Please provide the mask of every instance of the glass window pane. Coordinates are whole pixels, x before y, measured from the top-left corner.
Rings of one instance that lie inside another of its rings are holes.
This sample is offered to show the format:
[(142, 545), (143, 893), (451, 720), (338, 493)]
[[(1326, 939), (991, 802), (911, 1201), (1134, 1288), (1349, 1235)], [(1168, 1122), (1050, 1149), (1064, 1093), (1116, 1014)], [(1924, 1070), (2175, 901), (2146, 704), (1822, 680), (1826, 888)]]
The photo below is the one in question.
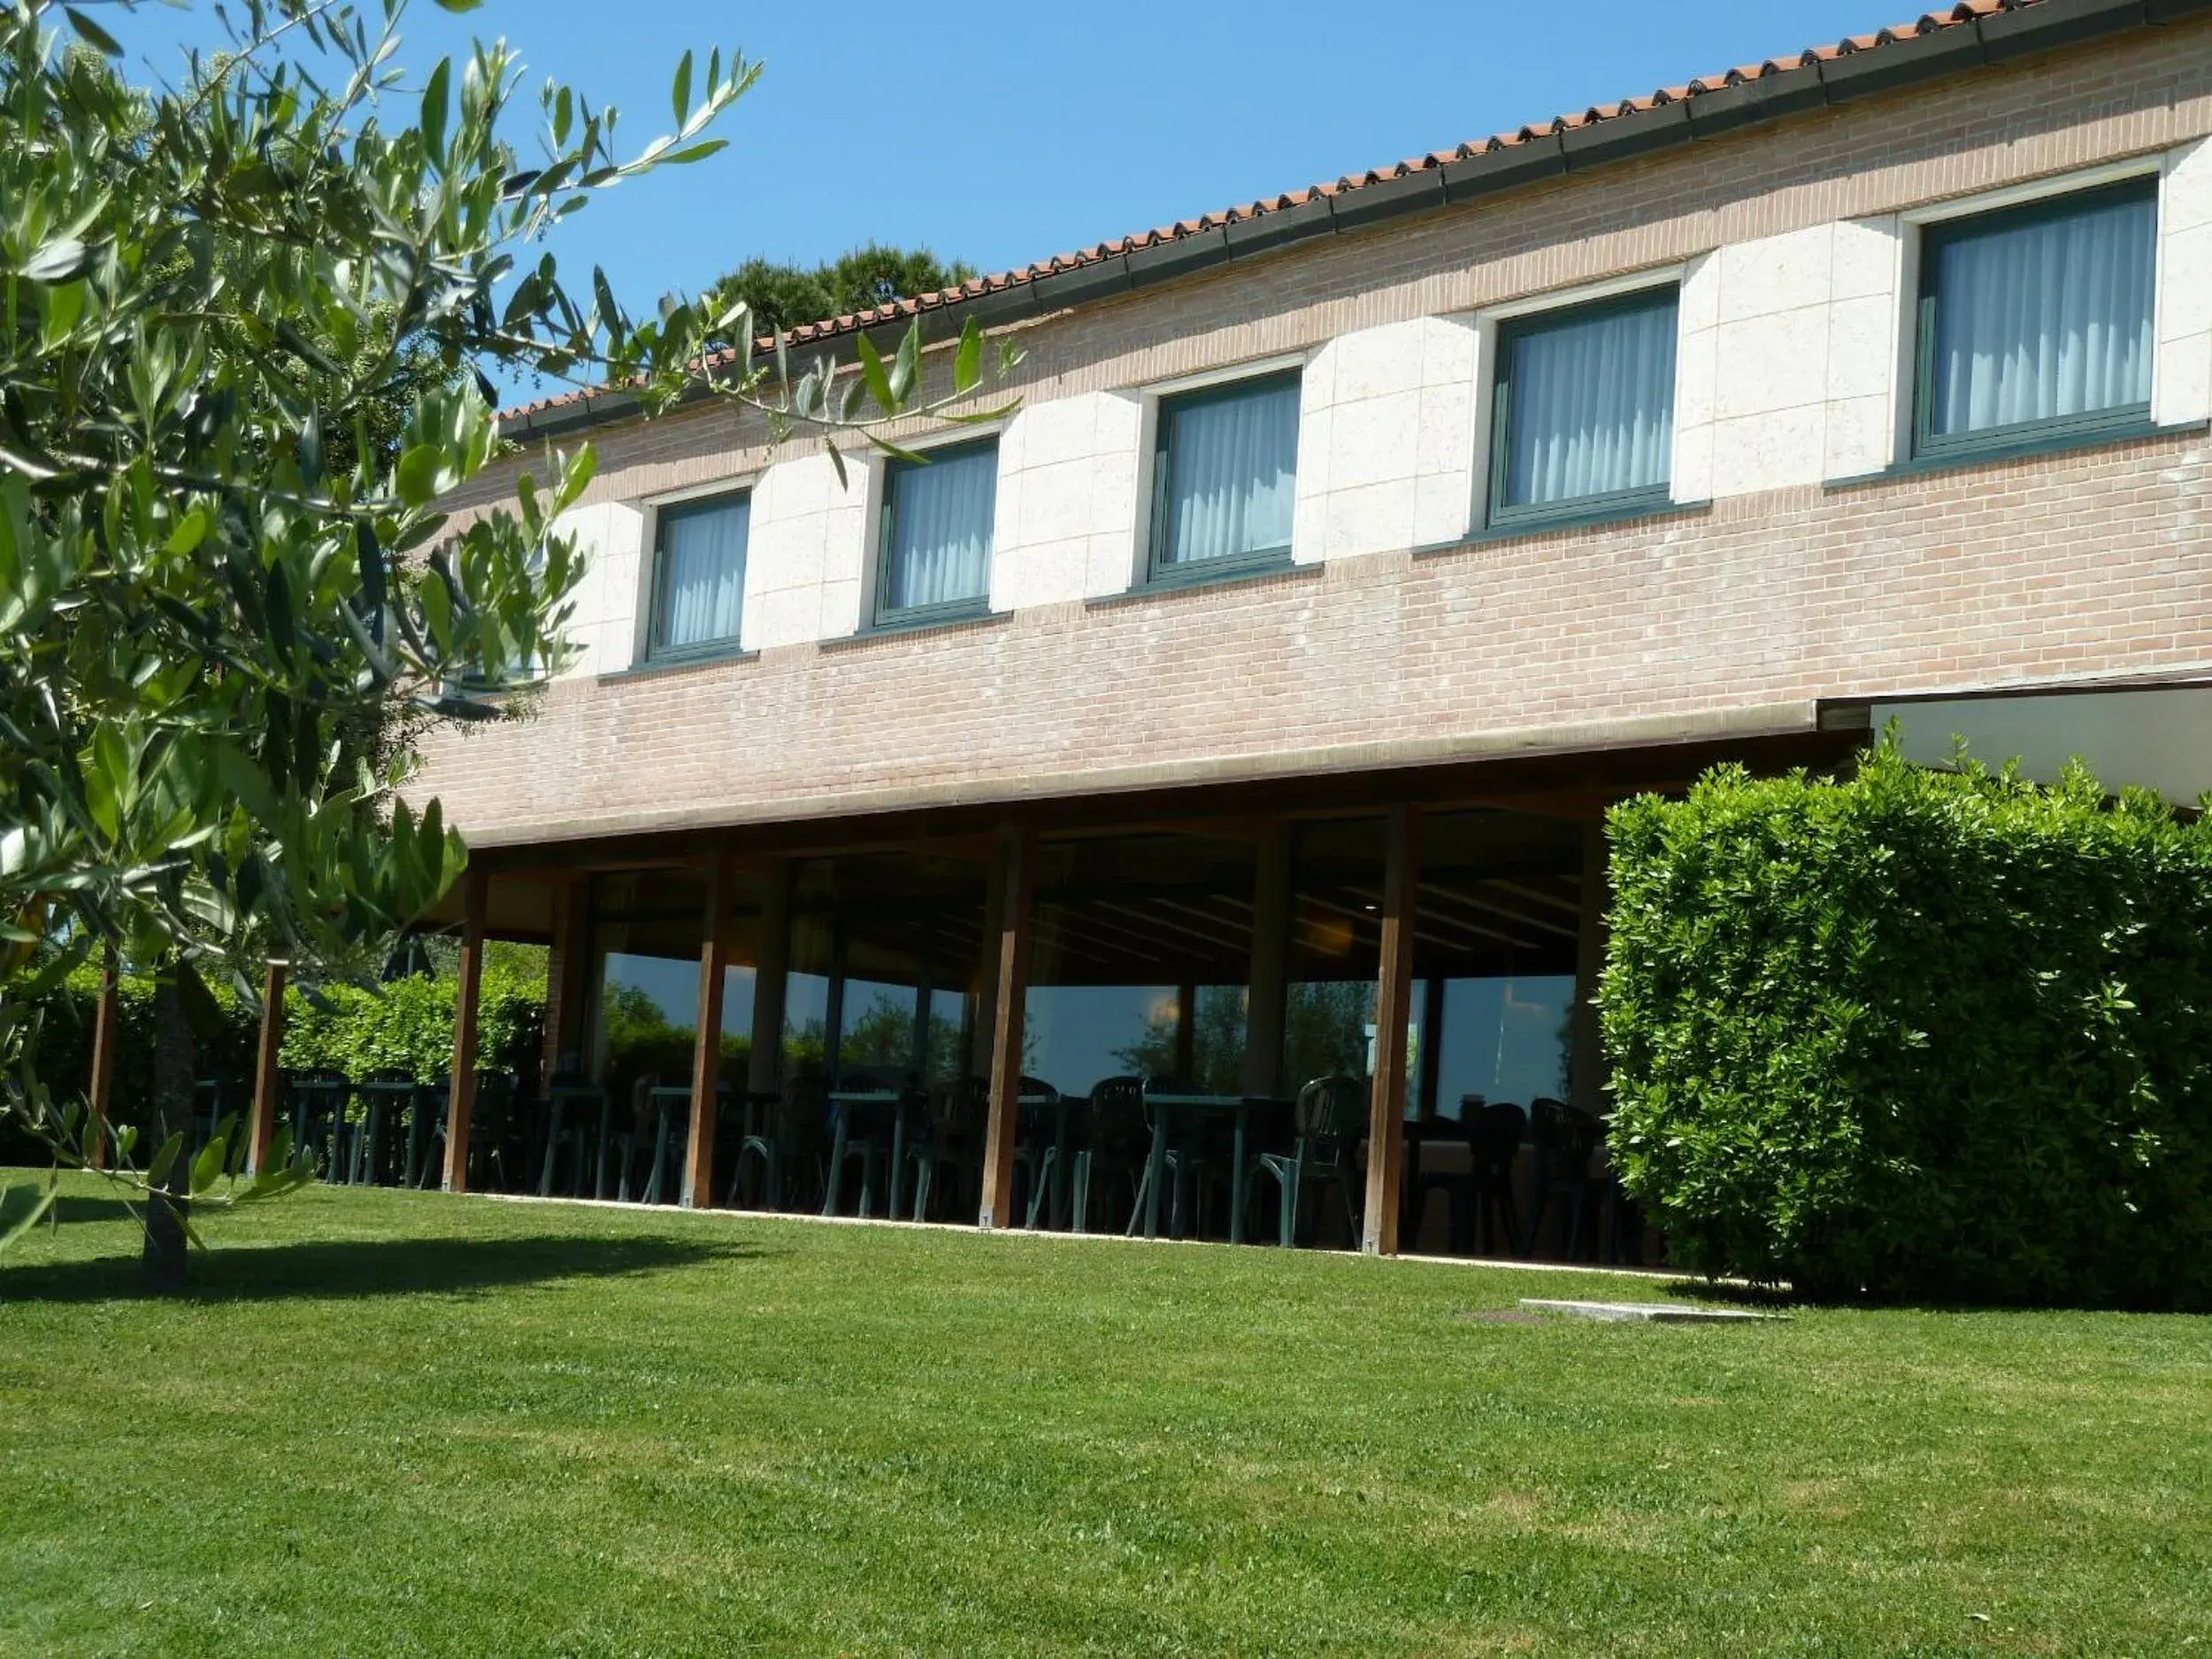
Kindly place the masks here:
[(660, 598), (656, 643), (664, 648), (679, 648), (735, 639), (740, 633), (749, 511), (749, 499), (740, 498), (702, 505), (667, 509), (660, 514), (658, 528)]
[(1044, 1079), (1064, 1094), (1087, 1094), (1096, 1082), (1110, 1077), (1173, 1069), (1156, 1062), (1163, 1031), (1171, 1055), (1178, 994), (1172, 986), (1030, 985), (1025, 992), (1024, 1072)]
[(699, 966), (697, 956), (674, 957), (610, 950), (603, 955), (596, 1021), (594, 1075), (619, 1094), (649, 1073), (672, 1082), (687, 1080), (695, 1051)]
[(826, 975), (794, 969), (787, 974), (782, 1073), (786, 1077), (818, 1077), (825, 1073), (826, 1048), (826, 1031), (830, 980)]
[(838, 1058), (841, 1078), (860, 1070), (894, 1073), (904, 1072), (912, 1066), (917, 992), (909, 987), (852, 979), (844, 982)]
[(1161, 416), (1167, 422), (1168, 507), (1163, 563), (1179, 565), (1287, 549), (1291, 540), (1300, 396), (1299, 382), (1280, 380), (1232, 396), (1210, 395), (1185, 403), (1169, 403)]
[(1666, 485), (1671, 476), (1678, 302), (1671, 289), (1655, 303), (1567, 317), (1520, 333), (1513, 338), (1508, 415), (1509, 431), (1504, 505), (1540, 505)]
[(2155, 202), (2146, 196), (2101, 202), (2061, 216), (2009, 219), (1988, 229), (1944, 236), (1936, 248), (1932, 398), (1927, 429), (1935, 435), (1961, 434), (2147, 403), (2150, 392)]
[(980, 600), (987, 595), (997, 464), (996, 445), (942, 454), (926, 465), (894, 464), (889, 473), (890, 521), (886, 558), (885, 605), (891, 611)]
[(1509, 978), (1453, 979), (1445, 987), (1443, 1029), (1440, 1034), (1438, 1100), (1440, 1116), (1456, 1117), (1470, 1095), (1486, 1102), (1508, 1102), (1525, 1107), (1536, 1097), (1565, 1098), (1568, 1087), (1568, 1028), (1575, 987), (1573, 975), (1536, 975)]

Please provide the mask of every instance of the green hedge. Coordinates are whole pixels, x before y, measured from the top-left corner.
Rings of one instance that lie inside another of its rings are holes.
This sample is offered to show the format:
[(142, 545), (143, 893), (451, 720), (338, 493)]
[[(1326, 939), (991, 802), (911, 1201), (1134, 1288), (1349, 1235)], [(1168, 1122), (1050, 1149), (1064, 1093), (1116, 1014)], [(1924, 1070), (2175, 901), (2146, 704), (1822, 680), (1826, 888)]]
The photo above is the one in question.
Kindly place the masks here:
[[(40, 1075), (59, 1095), (80, 1094), (88, 1087), (100, 978), (98, 967), (86, 964), (73, 972), (61, 991), (46, 998), (37, 1063)], [(154, 1031), (153, 984), (151, 978), (126, 975), (118, 986), (119, 1020), (112, 1095), (119, 1121), (143, 1123), (152, 1094), (151, 1059)], [(257, 1016), (226, 985), (209, 987), (219, 1017), (218, 1029), (201, 1037), (203, 1075), (250, 1077), (257, 1033)]]
[[(450, 1070), (458, 981), (449, 974), (390, 980), (373, 989), (335, 986), (321, 992), (320, 1007), (296, 989), (288, 993), (280, 1064), (296, 1070), (334, 1071), (357, 1080), (377, 1071), (403, 1071), (425, 1083)], [(538, 1069), (544, 1012), (544, 968), (518, 952), (488, 949), (479, 988), (479, 1049), (486, 1069), (514, 1071), (531, 1080)]]
[(1809, 1294), (1977, 1302), (2212, 1308), (2212, 821), (2182, 822), (2159, 801), (2131, 793), (2111, 805), (2085, 773), (2049, 790), (1970, 765), (1956, 774), (1919, 770), (1883, 746), (1846, 781), (1712, 772), (1680, 801), (1638, 798), (1611, 813), (1613, 910), (1601, 1015), (1617, 1098), (1610, 1141), (1616, 1167), (1666, 1232), (1673, 1258), (1695, 1270), (1792, 1282)]
[[(281, 1064), (300, 1070), (334, 1070), (357, 1079), (377, 1071), (401, 1070), (428, 1082), (449, 1069), (457, 983), (449, 973), (396, 979), (371, 989), (343, 986), (322, 989), (319, 1006), (296, 986), (288, 991)], [(533, 1079), (538, 1067), (544, 1014), (544, 954), (541, 948), (495, 943), (488, 947), (480, 994), (480, 1048), (487, 1069), (511, 1070)], [(88, 1086), (99, 975), (96, 967), (74, 972), (62, 990), (47, 1000), (39, 1058), (40, 1075), (58, 1093), (81, 1094)], [(126, 975), (119, 983), (113, 1109), (117, 1122), (144, 1124), (150, 1114), (153, 985), (151, 978)], [(200, 1033), (199, 1074), (243, 1086), (251, 1079), (258, 1033), (258, 1014), (224, 986), (210, 987), (219, 1013), (216, 1030)], [(35, 1144), (0, 1124), (0, 1161), (37, 1161)]]

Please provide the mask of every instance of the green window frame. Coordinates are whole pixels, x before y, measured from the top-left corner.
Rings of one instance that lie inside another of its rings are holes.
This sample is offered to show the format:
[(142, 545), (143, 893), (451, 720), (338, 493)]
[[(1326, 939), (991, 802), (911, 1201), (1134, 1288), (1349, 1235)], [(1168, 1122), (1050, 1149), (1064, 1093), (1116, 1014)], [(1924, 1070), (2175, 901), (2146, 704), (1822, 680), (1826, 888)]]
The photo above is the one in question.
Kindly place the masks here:
[(2150, 428), (2149, 399), (2095, 411), (2008, 423), (1958, 433), (1939, 434), (1933, 431), (1942, 251), (1947, 244), (1993, 232), (2067, 218), (2120, 202), (2147, 200), (2154, 205), (2151, 229), (2154, 308), (2158, 179), (2154, 173), (2110, 184), (2071, 190), (2012, 207), (1931, 222), (1922, 227), (1915, 324), (1912, 454), (1915, 460), (1935, 461), (1999, 456), (2066, 447), (2104, 437), (2127, 435)]
[[(1663, 309), (1679, 319), (1679, 284), (1668, 281), (1606, 298), (1513, 316), (1497, 323), (1492, 383), (1486, 527), (1502, 533), (1639, 517), (1673, 505), (1671, 454), (1666, 480), (1627, 489), (1594, 492), (1557, 500), (1515, 504), (1508, 501), (1514, 429), (1516, 368), (1519, 345), (1529, 337), (1565, 326), (1642, 311)], [(1679, 369), (1677, 362), (1668, 387), (1670, 432)]]
[(1178, 416), (1187, 411), (1302, 384), (1303, 365), (1159, 397), (1157, 405), (1153, 454), (1152, 495), (1147, 561), (1147, 585), (1173, 586), (1194, 584), (1289, 566), (1293, 559), (1290, 541), (1228, 556), (1180, 562), (1167, 557), (1172, 505), (1174, 429)]
[(966, 620), (988, 614), (990, 566), (995, 554), (995, 522), (987, 525), (983, 592), (941, 603), (900, 607), (891, 603), (896, 572), (893, 566), (901, 480), (936, 464), (998, 451), (999, 436), (995, 433), (983, 438), (928, 449), (924, 461), (891, 458), (886, 465), (882, 497), (878, 517), (872, 623), (877, 627), (920, 626), (933, 623)]
[[(652, 663), (671, 663), (726, 657), (739, 653), (744, 613), (743, 593), (745, 568), (749, 562), (749, 518), (753, 491), (747, 488), (665, 503), (656, 509), (646, 660)], [(671, 645), (667, 641), (670, 601), (668, 533), (672, 525), (735, 508), (746, 514), (745, 545), (739, 557), (737, 625), (729, 633), (707, 639)]]

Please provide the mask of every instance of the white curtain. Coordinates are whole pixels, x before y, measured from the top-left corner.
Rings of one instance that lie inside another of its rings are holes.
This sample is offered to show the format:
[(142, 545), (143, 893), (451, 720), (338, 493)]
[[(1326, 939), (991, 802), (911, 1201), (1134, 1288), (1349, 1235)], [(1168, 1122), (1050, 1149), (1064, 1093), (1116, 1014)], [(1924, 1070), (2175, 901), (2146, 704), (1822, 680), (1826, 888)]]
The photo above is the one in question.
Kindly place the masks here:
[(749, 510), (747, 499), (664, 510), (659, 520), (662, 599), (660, 645), (672, 649), (736, 638), (740, 631)]
[(2147, 197), (2101, 204), (2060, 218), (2033, 219), (1944, 241), (1939, 250), (1932, 431), (1940, 436), (2147, 403), (2150, 394), (2155, 204)]
[(983, 599), (987, 594), (998, 453), (994, 446), (939, 457), (925, 466), (897, 465), (891, 477), (891, 524), (886, 592), (887, 609), (899, 610)]
[(1524, 334), (1516, 340), (1510, 380), (1509, 436), (1505, 504), (1537, 505), (1664, 485), (1671, 477), (1678, 303), (1671, 291), (1660, 303), (1571, 319)]
[(1291, 540), (1300, 395), (1298, 383), (1292, 380), (1229, 397), (1213, 397), (1167, 411), (1170, 486), (1165, 562), (1180, 565), (1287, 547)]

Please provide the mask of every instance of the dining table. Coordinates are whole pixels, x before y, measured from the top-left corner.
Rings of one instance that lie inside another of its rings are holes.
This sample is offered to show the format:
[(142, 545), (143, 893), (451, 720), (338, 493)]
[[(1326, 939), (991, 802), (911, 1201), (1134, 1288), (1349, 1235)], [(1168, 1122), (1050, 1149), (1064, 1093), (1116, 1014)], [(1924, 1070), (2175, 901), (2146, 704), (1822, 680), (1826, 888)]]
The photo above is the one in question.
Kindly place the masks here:
[[(1162, 1191), (1173, 1127), (1186, 1128), (1209, 1116), (1233, 1117), (1230, 1242), (1243, 1243), (1251, 1128), (1257, 1118), (1288, 1118), (1295, 1104), (1288, 1099), (1256, 1094), (1166, 1094), (1148, 1092), (1144, 1097), (1152, 1128), (1145, 1179), (1146, 1198), (1141, 1212), (1144, 1238), (1157, 1238)], [(1171, 1236), (1181, 1237), (1185, 1222), (1178, 1205), (1171, 1213)], [(1132, 1217), (1131, 1230), (1133, 1233), (1139, 1217)]]

